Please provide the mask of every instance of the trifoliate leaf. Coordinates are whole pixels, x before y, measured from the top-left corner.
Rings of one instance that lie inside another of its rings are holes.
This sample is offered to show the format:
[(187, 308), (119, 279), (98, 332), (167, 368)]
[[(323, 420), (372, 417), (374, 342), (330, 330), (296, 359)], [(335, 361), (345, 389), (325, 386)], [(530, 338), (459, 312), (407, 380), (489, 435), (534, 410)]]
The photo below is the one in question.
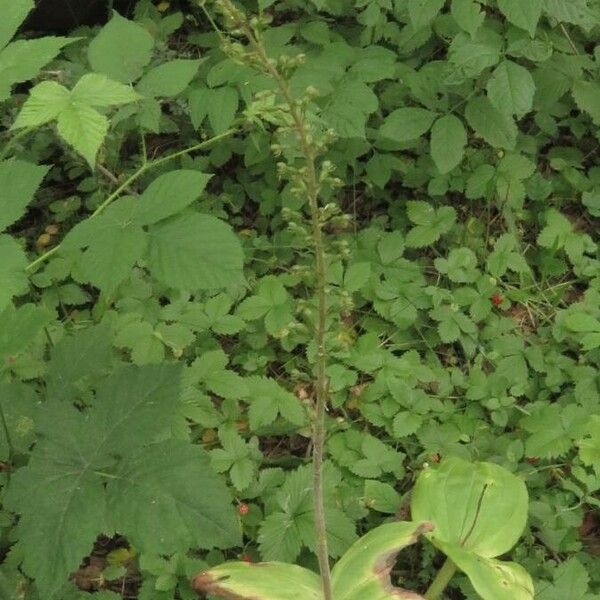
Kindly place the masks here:
[(144, 68), (150, 63), (154, 42), (153, 38), (147, 30), (138, 24), (121, 17), (118, 13), (114, 12), (111, 20), (102, 28), (98, 34), (90, 43), (88, 50), (88, 57), (93, 70), (123, 83), (129, 83), (141, 77)]
[(440, 173), (444, 174), (451, 171), (462, 162), (465, 147), (467, 143), (467, 135), (462, 121), (453, 115), (449, 114), (437, 120), (433, 126), (431, 132), (431, 151), (432, 157)]
[(532, 109), (535, 90), (535, 84), (532, 76), (527, 69), (510, 60), (504, 60), (495, 70), (487, 85), (488, 98), (494, 107), (499, 111), (510, 115), (515, 114), (517, 118), (521, 118)]
[(136, 89), (143, 95), (154, 97), (173, 97), (183, 92), (195, 76), (201, 62), (200, 60), (196, 60), (177, 59), (162, 64), (149, 71), (139, 82)]
[(243, 251), (240, 243), (228, 224), (210, 215), (198, 214), (191, 214), (165, 221), (150, 228), (150, 242), (148, 262), (149, 268), (154, 277), (166, 285), (178, 289), (215, 289), (224, 288), (240, 282), (242, 277)]
[(510, 22), (516, 26), (528, 31), (533, 39), (541, 15), (544, 0), (528, 0), (526, 3), (521, 0), (498, 0), (498, 7)]
[(14, 160), (0, 162), (0, 189), (2, 193), (0, 197), (0, 232), (20, 219), (23, 215), (27, 206), (32, 200), (35, 193), (49, 169), (47, 166), (38, 166), (21, 160)]
[(107, 487), (108, 512), (112, 526), (127, 537), (130, 542), (140, 551), (164, 554), (171, 554), (178, 551), (185, 552), (192, 548), (226, 548), (239, 545), (241, 541), (241, 533), (239, 523), (232, 506), (232, 498), (224, 482), (211, 469), (209, 456), (200, 448), (183, 441), (170, 440), (149, 446), (126, 458)]
[(426, 109), (416, 108), (401, 108), (394, 111), (387, 116), (378, 133), (383, 137), (400, 143), (414, 140), (427, 132), (431, 126), (437, 114)]
[(295, 395), (281, 387), (276, 381), (263, 377), (251, 377), (246, 379), (249, 397), (248, 401), (249, 407), (248, 414), (250, 427), (255, 430), (272, 423), (280, 415), (293, 424), (299, 426), (304, 425), (306, 418), (305, 410), (300, 401)]
[(512, 150), (515, 146), (518, 131), (513, 119), (496, 108), (487, 97), (482, 96), (470, 100), (466, 107), (465, 114), (467, 121), (474, 131), (478, 135), (493, 147)]

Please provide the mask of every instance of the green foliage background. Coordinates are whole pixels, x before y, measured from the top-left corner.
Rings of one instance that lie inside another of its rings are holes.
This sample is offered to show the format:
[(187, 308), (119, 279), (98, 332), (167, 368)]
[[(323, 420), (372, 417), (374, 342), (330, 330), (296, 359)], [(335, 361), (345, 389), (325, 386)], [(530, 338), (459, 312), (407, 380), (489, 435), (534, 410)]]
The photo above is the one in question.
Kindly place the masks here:
[[(0, 95), (4, 145), (0, 173), (0, 402), (5, 421), (1, 436), (0, 595), (15, 598), (87, 598), (68, 580), (102, 533), (136, 549), (136, 559), (108, 566), (93, 600), (118, 598), (123, 585), (134, 586), (141, 600), (194, 598), (188, 580), (198, 569), (243, 555), (315, 566), (308, 439), (311, 388), (314, 269), (302, 195), (278, 178), (278, 163), (300, 160), (280, 136), (272, 81), (223, 53), (218, 13), (189, 5), (184, 12), (140, 0), (131, 19), (116, 15), (102, 28), (80, 28), (66, 38), (12, 39), (22, 17), (16, 11), (0, 25)], [(600, 595), (600, 263), (598, 259), (600, 83), (600, 1), (590, 0), (263, 0), (242, 3), (270, 20), (262, 36), (270, 57), (285, 55), (291, 89), (300, 99), (308, 92), (308, 114), (316, 131), (334, 130), (336, 138), (325, 157), (344, 187), (327, 193), (330, 316), (328, 346), (331, 407), (328, 418), (327, 504), (331, 555), (337, 559), (359, 535), (399, 513), (422, 465), (449, 455), (498, 463), (523, 477), (531, 498), (528, 528), (511, 556), (533, 575), (539, 600), (592, 599)], [(440, 562), (431, 549), (414, 547), (397, 566), (408, 588), (424, 590)], [(456, 578), (452, 598), (476, 598), (466, 579)], [(197, 152), (160, 160), (214, 136), (223, 138)]]

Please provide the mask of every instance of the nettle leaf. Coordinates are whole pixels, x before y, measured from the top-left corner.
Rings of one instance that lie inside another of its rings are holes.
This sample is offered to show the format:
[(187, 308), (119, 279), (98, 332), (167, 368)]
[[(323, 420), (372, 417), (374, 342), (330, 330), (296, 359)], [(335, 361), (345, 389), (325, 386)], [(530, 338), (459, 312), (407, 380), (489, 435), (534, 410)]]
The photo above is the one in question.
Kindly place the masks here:
[(532, 76), (527, 69), (510, 60), (504, 60), (495, 70), (486, 87), (489, 100), (498, 111), (517, 116), (517, 118), (521, 118), (532, 109), (535, 90), (535, 84)]
[(498, 7), (510, 22), (516, 26), (528, 31), (531, 37), (534, 37), (540, 17), (541, 17), (544, 0), (528, 0), (526, 3), (521, 0), (498, 0)]
[(150, 62), (154, 45), (154, 40), (152, 36), (144, 27), (124, 18), (114, 11), (112, 18), (100, 31), (90, 43), (88, 49), (88, 59), (93, 70), (123, 83), (130, 83), (141, 77), (144, 69)]
[(445, 174), (451, 171), (462, 162), (467, 141), (467, 136), (465, 128), (461, 120), (451, 114), (449, 114), (435, 121), (431, 131), (431, 155), (440, 173)]
[(518, 131), (515, 122), (510, 116), (497, 109), (487, 97), (480, 96), (469, 101), (465, 110), (465, 116), (469, 124), (478, 136), (484, 139), (487, 143), (496, 148), (501, 148), (511, 150), (515, 148)]
[(202, 61), (198, 60), (176, 59), (169, 62), (166, 62), (154, 68), (144, 75), (137, 85), (137, 90), (143, 95), (154, 97), (173, 97), (178, 95), (184, 91), (196, 74)]
[[(414, 519), (427, 521), (433, 523), (434, 531), (425, 536), (449, 557), (467, 575), (478, 594), (485, 600), (530, 600), (534, 598), (533, 582), (527, 572), (521, 567), (513, 563), (498, 561), (493, 558), (509, 551), (517, 542), (525, 526), (528, 510), (528, 496), (526, 486), (521, 479), (500, 466), (490, 463), (470, 463), (454, 456), (443, 460), (439, 467), (427, 469), (421, 473), (412, 492), (411, 511)], [(500, 521), (504, 526), (498, 527)]]
[(35, 193), (49, 170), (48, 166), (38, 166), (21, 160), (0, 161), (0, 188), (2, 192), (0, 199), (0, 233), (14, 223), (24, 215), (26, 207), (32, 200)]
[[(169, 429), (176, 415), (175, 404), (180, 398), (181, 371), (179, 365), (137, 368), (129, 366), (118, 371), (100, 385), (92, 408), (81, 412), (61, 402), (47, 401), (38, 417), (39, 440), (27, 466), (19, 470), (11, 479), (5, 501), (8, 508), (19, 514), (17, 555), (22, 558), (22, 567), (46, 598), (59, 590), (92, 547), (97, 535), (123, 527), (128, 530), (133, 523), (139, 551), (154, 552), (158, 544), (165, 548), (199, 542), (204, 547), (226, 547), (239, 542), (239, 529), (231, 503), (231, 498), (223, 483), (207, 469), (208, 461), (201, 449), (178, 442), (164, 442), (147, 450), (150, 460), (140, 458), (140, 449), (153, 442), (157, 435)], [(163, 538), (155, 536), (157, 524), (166, 518), (171, 532), (177, 532), (179, 543), (173, 543), (172, 533), (163, 531)], [(109, 486), (104, 490), (104, 473), (108, 473)], [(148, 531), (139, 527), (138, 523), (147, 523)], [(201, 489), (191, 484), (202, 481)]]
[(40, 70), (57, 56), (62, 48), (77, 40), (60, 37), (47, 37), (31, 40), (18, 40), (10, 44), (0, 52), (0, 101), (7, 99), (14, 84), (25, 82), (37, 76)]
[(159, 554), (170, 554), (177, 551), (185, 552), (190, 548), (212, 548), (216, 545), (224, 548), (240, 545), (240, 528), (235, 513), (231, 508), (231, 496), (224, 482), (216, 477), (210, 466), (210, 460), (206, 452), (199, 447), (180, 440), (167, 440), (142, 449), (126, 458), (107, 487), (107, 506), (114, 528), (127, 537), (135, 548), (145, 548)]
[(385, 120), (379, 131), (380, 136), (400, 143), (412, 141), (418, 138), (429, 130), (436, 116), (436, 113), (422, 108), (406, 108), (397, 109), (388, 115)]

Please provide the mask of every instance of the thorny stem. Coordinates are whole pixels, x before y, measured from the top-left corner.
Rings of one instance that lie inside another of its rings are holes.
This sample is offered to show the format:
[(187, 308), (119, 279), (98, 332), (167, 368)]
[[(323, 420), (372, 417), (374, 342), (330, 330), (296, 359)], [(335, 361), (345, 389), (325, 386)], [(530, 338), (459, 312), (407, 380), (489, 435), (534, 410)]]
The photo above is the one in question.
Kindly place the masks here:
[[(100, 204), (92, 214), (87, 218), (94, 218), (100, 214), (125, 191), (146, 172), (166, 163), (182, 156), (202, 149), (214, 143), (232, 135), (238, 130), (230, 129), (225, 132), (195, 145), (180, 151), (175, 152), (164, 157), (150, 161), (144, 163)], [(31, 271), (55, 254), (60, 249), (60, 243), (54, 247), (38, 257), (26, 267), (26, 271)]]
[(434, 580), (424, 596), (426, 600), (438, 600), (438, 599), (444, 591), (452, 578), (456, 572), (457, 568), (451, 559), (447, 558), (440, 570), (438, 572)]
[[(317, 553), (323, 588), (324, 600), (333, 600), (326, 525), (324, 494), (323, 469), (326, 433), (325, 420), (329, 392), (326, 371), (326, 356), (325, 341), (327, 310), (326, 297), (326, 258), (319, 207), (320, 186), (316, 166), (316, 152), (308, 133), (308, 129), (303, 113), (294, 97), (284, 76), (280, 73), (275, 64), (267, 55), (263, 46), (248, 23), (244, 21), (239, 27), (248, 40), (260, 63), (277, 85), (287, 105), (304, 159), (306, 170), (305, 181), (312, 228), (312, 235), (315, 249), (316, 291), (318, 313), (315, 329), (315, 340), (317, 349), (315, 390), (316, 400), (315, 413), (313, 421), (313, 483), (315, 514), (315, 528), (317, 543)], [(238, 12), (229, 0), (221, 0), (224, 7), (231, 12)]]

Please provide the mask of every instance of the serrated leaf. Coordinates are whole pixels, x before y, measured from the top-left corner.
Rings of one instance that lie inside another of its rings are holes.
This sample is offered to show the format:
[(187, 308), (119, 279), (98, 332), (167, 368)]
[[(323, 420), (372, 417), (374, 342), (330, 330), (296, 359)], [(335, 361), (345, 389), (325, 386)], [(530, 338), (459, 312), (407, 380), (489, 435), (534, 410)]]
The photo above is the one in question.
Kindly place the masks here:
[(27, 304), (14, 308), (11, 304), (0, 313), (0, 358), (17, 354), (25, 349), (51, 320), (52, 316), (50, 312), (38, 306), (31, 304)]
[(0, 312), (8, 306), (14, 296), (21, 295), (29, 291), (29, 281), (26, 272), (28, 261), (26, 256), (20, 245), (11, 237), (6, 235), (0, 235), (0, 280), (2, 284), (0, 288)]
[(137, 85), (137, 89), (141, 94), (152, 97), (173, 97), (178, 95), (184, 91), (195, 76), (201, 62), (200, 60), (175, 59), (169, 62), (164, 63), (154, 68), (144, 75)]
[(498, 0), (498, 7), (510, 22), (516, 26), (528, 31), (532, 39), (535, 35), (537, 25), (541, 16), (543, 4), (543, 0), (528, 0), (526, 3), (521, 0)]
[(587, 0), (544, 0), (544, 11), (550, 16), (559, 21), (581, 26), (585, 29), (589, 29), (598, 22), (597, 17), (587, 4)]
[(482, 96), (470, 100), (466, 107), (465, 114), (467, 121), (474, 131), (489, 144), (493, 147), (511, 150), (515, 147), (518, 130), (512, 118), (495, 108), (488, 98)]
[(94, 168), (98, 151), (103, 142), (108, 130), (108, 119), (86, 104), (71, 102), (58, 114), (57, 129), (62, 138), (84, 157), (92, 169)]
[(274, 422), (279, 414), (293, 424), (300, 426), (304, 424), (306, 419), (306, 413), (300, 401), (295, 395), (278, 385), (276, 381), (263, 377), (251, 377), (246, 379), (249, 395), (249, 408), (248, 413), (250, 426), (254, 430)]
[(452, 0), (451, 13), (453, 17), (461, 29), (468, 32), (472, 38), (483, 23), (485, 19), (485, 13), (480, 9), (480, 5), (473, 0)]
[(139, 25), (122, 17), (114, 11), (111, 20), (102, 28), (98, 34), (90, 43), (88, 49), (88, 58), (94, 71), (105, 74), (115, 80), (125, 83), (130, 83), (141, 77), (144, 68), (151, 62), (154, 39), (146, 29)]
[(414, 30), (418, 30), (427, 25), (434, 19), (443, 7), (445, 0), (412, 0), (408, 4), (408, 13)]
[(595, 125), (600, 125), (600, 84), (592, 81), (577, 81), (573, 84), (572, 93), (573, 97), (579, 109), (590, 114)]
[(0, 197), (0, 233), (14, 223), (24, 215), (26, 207), (32, 200), (35, 193), (50, 168), (46, 166), (38, 166), (21, 160), (14, 160), (0, 162), (0, 189), (3, 193)]
[(215, 289), (224, 288), (240, 282), (242, 277), (243, 251), (240, 243), (228, 224), (210, 215), (192, 214), (188, 216), (171, 219), (150, 228), (150, 243), (148, 261), (150, 270), (154, 277), (166, 285), (178, 289)]
[(191, 548), (226, 548), (239, 545), (241, 541), (240, 525), (233, 509), (231, 496), (224, 482), (211, 470), (209, 457), (201, 448), (180, 440), (168, 440), (143, 449), (127, 457), (107, 487), (107, 498), (110, 520), (114, 528), (126, 536), (136, 548), (142, 552), (169, 554), (178, 551), (184, 552)]
[(0, 14), (2, 14), (2, 19), (0, 22), (0, 49), (6, 46), (35, 5), (33, 0), (0, 0)]
[(15, 129), (27, 127), (32, 128), (38, 127), (57, 118), (62, 111), (68, 106), (70, 98), (70, 94), (68, 89), (54, 81), (44, 81), (37, 85), (31, 90), (29, 98), (25, 102), (12, 128)]
[(0, 101), (7, 99), (14, 84), (24, 82), (34, 78), (45, 65), (55, 58), (63, 47), (75, 41), (75, 39), (48, 36), (43, 38), (31, 40), (18, 40), (10, 44), (0, 52)]
[(156, 178), (146, 189), (139, 200), (139, 205), (135, 217), (136, 222), (142, 225), (150, 225), (178, 213), (198, 199), (203, 192), (211, 176), (197, 171), (182, 169), (170, 171)]
[(93, 107), (108, 107), (137, 101), (141, 97), (129, 86), (110, 79), (104, 75), (93, 73), (89, 73), (80, 78), (72, 90), (71, 95), (73, 102), (80, 103)]
[(399, 143), (415, 140), (428, 131), (437, 114), (424, 108), (403, 108), (397, 109), (388, 115), (378, 133), (383, 137)]
[(449, 114), (436, 121), (431, 130), (431, 151), (432, 157), (440, 173), (444, 174), (451, 171), (462, 162), (465, 147), (467, 143), (467, 135), (462, 121), (452, 114)]
[(504, 60), (495, 70), (486, 87), (489, 99), (494, 107), (499, 111), (508, 114), (515, 114), (517, 118), (521, 118), (532, 109), (535, 90), (535, 84), (532, 76), (527, 69), (510, 60)]
[(138, 200), (132, 197), (124, 197), (112, 204), (100, 215), (80, 222), (67, 234), (62, 247), (64, 251), (73, 248), (85, 249), (77, 261), (77, 277), (92, 284), (110, 296), (130, 273), (133, 266), (144, 255), (148, 242), (148, 236), (134, 220), (138, 206)]
[(238, 93), (235, 88), (224, 86), (210, 91), (208, 95), (207, 113), (209, 122), (215, 134), (217, 135), (226, 131), (233, 121), (237, 112), (239, 101)]

